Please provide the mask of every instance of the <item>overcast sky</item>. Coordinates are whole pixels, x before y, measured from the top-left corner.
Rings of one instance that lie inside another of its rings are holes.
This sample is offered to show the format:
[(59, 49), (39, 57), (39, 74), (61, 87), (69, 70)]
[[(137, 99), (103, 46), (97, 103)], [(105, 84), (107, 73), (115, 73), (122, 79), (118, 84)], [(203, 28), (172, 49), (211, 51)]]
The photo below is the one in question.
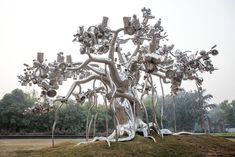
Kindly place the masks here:
[[(93, 0), (95, 1), (85, 0), (81, 1), (77, 0), (20, 0), (0, 0), (0, 77), (0, 98), (6, 93), (11, 91), (16, 88), (20, 88), (27, 91), (32, 88), (26, 87), (21, 87), (17, 79), (17, 75), (23, 73), (23, 63), (32, 64), (32, 60), (36, 58), (36, 52), (44, 52), (47, 59), (52, 62), (56, 57), (56, 54), (61, 51), (67, 54), (73, 55), (73, 59), (78, 61), (81, 57), (78, 51), (78, 43), (72, 43), (73, 36), (76, 32), (79, 25), (88, 26), (98, 24), (101, 22), (103, 16), (109, 16), (109, 26), (115, 30), (123, 25), (122, 20), (122, 16), (131, 16), (136, 13), (139, 18), (142, 14), (140, 10), (144, 7), (150, 7), (157, 20), (162, 17), (162, 24), (169, 36), (169, 44), (175, 44), (176, 49), (197, 51), (202, 49), (209, 50), (212, 46), (216, 44), (220, 54), (212, 58), (214, 65), (220, 69), (212, 74), (200, 74), (204, 77), (203, 88), (207, 88), (207, 93), (213, 94), (214, 98), (212, 101), (218, 103), (224, 100), (231, 100), (235, 99), (235, 68), (235, 0), (145, 0), (119, 0), (115, 1), (107, 0)], [(195, 89), (194, 82), (187, 82), (184, 86), (192, 90)]]

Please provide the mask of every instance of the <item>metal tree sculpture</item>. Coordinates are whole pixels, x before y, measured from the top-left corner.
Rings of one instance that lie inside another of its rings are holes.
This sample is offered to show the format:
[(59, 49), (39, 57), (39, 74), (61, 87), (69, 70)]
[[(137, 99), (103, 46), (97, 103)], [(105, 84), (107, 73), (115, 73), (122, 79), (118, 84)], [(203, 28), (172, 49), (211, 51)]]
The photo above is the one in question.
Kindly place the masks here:
[[(123, 17), (124, 27), (116, 30), (113, 30), (108, 27), (108, 17), (103, 17), (102, 23), (95, 26), (91, 26), (86, 30), (81, 26), (75, 35), (73, 42), (80, 42), (80, 54), (89, 56), (84, 62), (73, 62), (71, 56), (64, 57), (62, 53), (58, 53), (56, 61), (47, 64), (44, 60), (43, 53), (38, 53), (37, 59), (33, 61), (33, 66), (25, 65), (26, 67), (24, 75), (18, 76), (22, 85), (32, 84), (37, 84), (42, 90), (40, 98), (35, 107), (29, 109), (28, 111), (39, 114), (48, 112), (54, 109), (53, 105), (55, 101), (60, 101), (66, 103), (72, 94), (78, 103), (82, 103), (86, 101), (93, 101), (93, 106), (88, 110), (88, 115), (91, 108), (97, 105), (97, 96), (103, 96), (106, 108), (112, 110), (115, 129), (112, 134), (106, 137), (97, 137), (93, 140), (106, 140), (109, 144), (109, 141), (128, 141), (135, 137), (136, 132), (142, 132), (145, 137), (149, 137), (150, 128), (160, 133), (156, 117), (156, 97), (157, 91), (154, 85), (154, 79), (159, 78), (162, 86), (162, 82), (171, 84), (171, 92), (174, 96), (180, 88), (182, 80), (194, 80), (199, 88), (203, 80), (198, 77), (198, 72), (211, 72), (215, 70), (210, 59), (210, 55), (217, 55), (219, 52), (212, 47), (210, 51), (201, 51), (194, 54), (191, 52), (183, 52), (179, 50), (173, 51), (174, 45), (162, 45), (162, 41), (166, 40), (167, 36), (161, 24), (161, 18), (152, 27), (149, 23), (149, 20), (154, 19), (150, 9), (142, 8), (143, 17), (141, 23), (135, 14), (133, 17)], [(66, 96), (58, 97), (56, 91), (59, 87), (68, 78), (72, 78), (75, 80), (68, 92)], [(153, 121), (149, 123), (147, 111), (143, 102), (143, 98), (147, 93), (152, 95)], [(87, 140), (92, 121), (96, 122), (97, 113), (90, 121), (87, 117)], [(82, 91), (82, 85), (88, 82), (93, 82), (93, 88), (86, 91)], [(134, 51), (130, 53), (130, 46), (135, 47)], [(97, 86), (96, 81), (102, 82)], [(122, 45), (129, 45), (122, 49)], [(54, 131), (56, 120), (53, 127)]]

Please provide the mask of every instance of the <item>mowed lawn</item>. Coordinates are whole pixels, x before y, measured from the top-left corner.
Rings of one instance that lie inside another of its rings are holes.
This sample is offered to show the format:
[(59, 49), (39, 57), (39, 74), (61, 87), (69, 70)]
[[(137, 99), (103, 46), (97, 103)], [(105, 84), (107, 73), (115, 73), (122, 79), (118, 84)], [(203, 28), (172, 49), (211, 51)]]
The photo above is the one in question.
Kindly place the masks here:
[[(17, 152), (18, 151), (27, 150), (25, 151), (37, 150), (48, 147), (50, 147), (52, 146), (52, 142), (51, 139), (0, 139), (0, 157), (17, 157), (16, 151)], [(55, 139), (55, 145), (57, 145), (66, 142), (76, 142), (85, 141), (82, 139)]]

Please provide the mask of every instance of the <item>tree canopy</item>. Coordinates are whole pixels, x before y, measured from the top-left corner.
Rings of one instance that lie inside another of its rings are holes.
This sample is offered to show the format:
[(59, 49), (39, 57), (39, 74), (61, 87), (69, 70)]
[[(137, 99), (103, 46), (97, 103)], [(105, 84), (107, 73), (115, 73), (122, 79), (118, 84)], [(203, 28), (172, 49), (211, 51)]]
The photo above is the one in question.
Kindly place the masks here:
[[(209, 94), (203, 94), (203, 106), (199, 105), (198, 100), (198, 92), (194, 91), (186, 92), (188, 91), (182, 91), (175, 97), (176, 123), (176, 127), (177, 131), (184, 131), (201, 132), (205, 129), (211, 132), (220, 132), (225, 131), (225, 127), (235, 127), (235, 100), (231, 101), (225, 101), (219, 104), (210, 104), (207, 100), (212, 96)], [(19, 89), (15, 89), (10, 93), (5, 94), (0, 101), (0, 134), (16, 134), (39, 133), (50, 134), (54, 118), (54, 113), (50, 112), (47, 114), (38, 115), (28, 114), (24, 114), (25, 109), (33, 106), (36, 100), (34, 95), (30, 93), (26, 93)], [(74, 134), (83, 135), (85, 134), (86, 126), (87, 111), (91, 104), (86, 102), (82, 105), (78, 105), (75, 101), (69, 100), (67, 104), (62, 107), (59, 112), (59, 120), (55, 132), (58, 134)], [(163, 122), (163, 126), (173, 131), (174, 130), (173, 103), (173, 97), (170, 95), (166, 95), (165, 98)], [(98, 106), (97, 124), (95, 125), (96, 133), (105, 133), (105, 119), (106, 109), (104, 105), (100, 104)], [(153, 118), (153, 114), (151, 104), (151, 98), (147, 96), (144, 100), (150, 120)], [(108, 109), (109, 133), (114, 126), (112, 119), (112, 112)], [(156, 111), (158, 121), (160, 118), (160, 106), (162, 102), (162, 97), (158, 97), (158, 101)], [(201, 124), (202, 120), (200, 115), (203, 114), (203, 121), (205, 124), (204, 129)], [(95, 110), (91, 110), (90, 118), (96, 114)], [(92, 130), (95, 126), (91, 126)]]

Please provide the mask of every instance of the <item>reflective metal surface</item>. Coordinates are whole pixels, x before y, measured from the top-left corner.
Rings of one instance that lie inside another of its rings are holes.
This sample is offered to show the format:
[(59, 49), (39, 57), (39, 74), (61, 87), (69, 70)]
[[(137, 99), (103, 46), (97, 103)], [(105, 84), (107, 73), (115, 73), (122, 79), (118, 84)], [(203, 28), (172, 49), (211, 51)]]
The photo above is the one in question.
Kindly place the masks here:
[[(24, 74), (17, 77), (22, 85), (29, 85), (34, 84), (38, 86), (42, 89), (41, 95), (35, 106), (26, 111), (37, 114), (41, 114), (49, 112), (54, 109), (54, 102), (59, 101), (65, 104), (72, 95), (80, 105), (87, 101), (92, 104), (87, 113), (87, 128), (86, 130), (88, 142), (88, 135), (91, 130), (91, 124), (96, 122), (97, 114), (91, 115), (90, 110), (98, 105), (97, 101), (98, 97), (103, 97), (107, 110), (112, 110), (115, 129), (111, 135), (106, 132), (107, 137), (95, 137), (94, 140), (106, 140), (110, 145), (110, 141), (125, 141), (132, 140), (135, 136), (136, 132), (142, 132), (145, 137), (149, 137), (150, 128), (161, 134), (156, 118), (157, 89), (154, 85), (155, 80), (160, 78), (161, 83), (167, 83), (171, 84), (171, 94), (176, 95), (177, 91), (181, 90), (181, 84), (183, 80), (194, 80), (199, 88), (203, 81), (198, 74), (204, 72), (213, 72), (215, 69), (211, 61), (211, 57), (219, 54), (214, 45), (209, 51), (203, 50), (195, 53), (186, 51), (174, 50), (174, 45), (166, 45), (161, 43), (167, 40), (167, 35), (161, 24), (161, 19), (158, 19), (154, 25), (151, 25), (155, 17), (152, 15), (151, 10), (147, 8), (142, 9), (143, 16), (139, 19), (136, 14), (131, 17), (123, 17), (123, 27), (114, 31), (108, 27), (108, 18), (104, 16), (100, 24), (86, 28), (81, 25), (74, 37), (73, 42), (78, 42), (80, 45), (80, 55), (86, 55), (88, 59), (78, 62), (74, 62), (71, 56), (64, 56), (63, 52), (59, 52), (57, 56), (57, 60), (53, 62), (46, 62), (43, 53), (39, 52), (36, 60), (33, 60), (33, 66), (25, 65)], [(148, 114), (143, 99), (145, 95), (152, 95), (152, 106), (154, 118), (152, 122), (148, 119)], [(58, 96), (57, 91), (66, 79), (72, 79), (74, 82), (65, 96)], [(93, 88), (86, 91), (83, 90), (82, 86), (89, 82), (93, 83)], [(108, 120), (106, 115), (106, 129), (108, 132)], [(162, 105), (161, 118), (163, 115), (163, 105)], [(160, 87), (164, 95), (163, 86)], [(53, 128), (57, 125), (55, 121)], [(93, 132), (96, 131), (94, 126)]]

